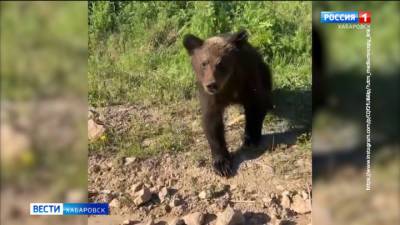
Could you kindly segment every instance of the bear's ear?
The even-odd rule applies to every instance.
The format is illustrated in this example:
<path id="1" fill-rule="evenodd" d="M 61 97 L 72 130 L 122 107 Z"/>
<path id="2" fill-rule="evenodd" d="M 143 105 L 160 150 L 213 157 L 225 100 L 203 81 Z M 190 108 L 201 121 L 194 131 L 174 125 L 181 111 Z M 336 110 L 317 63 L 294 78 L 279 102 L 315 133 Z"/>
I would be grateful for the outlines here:
<path id="1" fill-rule="evenodd" d="M 203 44 L 203 40 L 191 34 L 186 34 L 183 38 L 183 44 L 184 46 L 187 50 L 190 55 L 192 54 L 195 49 L 201 47 Z"/>
<path id="2" fill-rule="evenodd" d="M 248 36 L 248 34 L 246 30 L 240 30 L 240 31 L 233 34 L 229 39 L 229 41 L 239 47 L 244 43 L 247 42 Z"/>

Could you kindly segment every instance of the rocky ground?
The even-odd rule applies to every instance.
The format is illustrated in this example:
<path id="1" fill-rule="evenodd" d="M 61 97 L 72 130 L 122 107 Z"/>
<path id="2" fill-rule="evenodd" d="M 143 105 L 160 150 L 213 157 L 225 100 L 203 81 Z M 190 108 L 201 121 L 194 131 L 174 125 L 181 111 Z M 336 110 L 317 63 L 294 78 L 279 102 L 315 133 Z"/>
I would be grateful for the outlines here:
<path id="1" fill-rule="evenodd" d="M 188 225 L 213 224 L 219 225 L 238 224 L 254 225 L 263 224 L 311 224 L 311 152 L 308 145 L 310 141 L 307 135 L 282 126 L 282 122 L 269 126 L 265 126 L 263 143 L 259 149 L 245 149 L 240 147 L 244 121 L 239 109 L 233 109 L 226 114 L 227 140 L 234 158 L 235 176 L 229 179 L 216 176 L 211 169 L 207 143 L 204 136 L 199 129 L 198 117 L 193 118 L 190 113 L 183 113 L 179 121 L 188 124 L 194 137 L 184 150 L 177 152 L 160 151 L 160 153 L 145 157 L 125 156 L 110 150 L 96 151 L 92 149 L 89 154 L 88 174 L 89 202 L 109 202 L 112 217 L 89 217 L 89 224 L 184 224 Z M 103 130 L 128 130 L 123 128 L 136 121 L 128 119 L 124 123 L 122 118 L 151 118 L 155 121 L 162 121 L 153 118 L 163 113 L 158 111 L 134 106 L 117 106 L 112 108 L 94 110 L 91 114 L 89 128 L 92 132 L 92 137 L 101 139 Z M 145 143 L 146 147 L 152 143 Z"/>

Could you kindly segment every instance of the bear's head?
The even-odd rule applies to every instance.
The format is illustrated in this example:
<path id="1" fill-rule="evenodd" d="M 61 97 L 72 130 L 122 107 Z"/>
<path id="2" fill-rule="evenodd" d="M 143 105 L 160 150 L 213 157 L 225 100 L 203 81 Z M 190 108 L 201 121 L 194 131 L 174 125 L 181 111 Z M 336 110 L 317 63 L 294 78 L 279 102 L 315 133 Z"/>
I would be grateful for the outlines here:
<path id="1" fill-rule="evenodd" d="M 236 33 L 220 36 L 213 37 L 203 40 L 193 35 L 189 34 L 185 35 L 183 39 L 183 44 L 191 57 L 192 66 L 198 80 L 204 88 L 205 92 L 211 95 L 217 94 L 222 89 L 234 72 L 237 61 L 237 55 L 238 51 L 243 44 L 247 42 L 247 32 L 243 30 Z"/>

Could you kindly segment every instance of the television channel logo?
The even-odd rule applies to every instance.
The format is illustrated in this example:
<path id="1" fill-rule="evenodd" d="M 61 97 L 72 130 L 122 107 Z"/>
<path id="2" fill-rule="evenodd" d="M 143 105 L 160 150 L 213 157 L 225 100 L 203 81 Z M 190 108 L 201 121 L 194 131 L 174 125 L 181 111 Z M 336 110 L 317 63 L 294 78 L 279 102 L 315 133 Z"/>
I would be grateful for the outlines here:
<path id="1" fill-rule="evenodd" d="M 61 203 L 30 203 L 30 215 L 63 215 L 63 204 Z"/>
<path id="2" fill-rule="evenodd" d="M 350 24 L 348 23 L 359 24 L 370 24 L 371 20 L 371 16 L 370 12 L 362 11 L 321 11 L 320 14 L 320 22 L 323 23 L 343 23 Z"/>
<path id="3" fill-rule="evenodd" d="M 108 203 L 30 203 L 30 215 L 109 215 L 109 207 Z"/>

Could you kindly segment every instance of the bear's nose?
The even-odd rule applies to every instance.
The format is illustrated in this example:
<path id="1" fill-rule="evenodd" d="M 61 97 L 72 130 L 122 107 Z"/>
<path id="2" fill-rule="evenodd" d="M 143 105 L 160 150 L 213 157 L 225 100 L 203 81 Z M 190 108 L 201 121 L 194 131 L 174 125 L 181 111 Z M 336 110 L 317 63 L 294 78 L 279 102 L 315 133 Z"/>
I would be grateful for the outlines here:
<path id="1" fill-rule="evenodd" d="M 216 82 L 210 82 L 212 83 L 208 83 L 206 86 L 207 90 L 210 92 L 215 93 L 217 91 L 218 87 Z"/>

